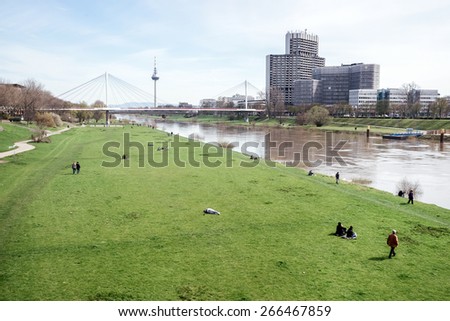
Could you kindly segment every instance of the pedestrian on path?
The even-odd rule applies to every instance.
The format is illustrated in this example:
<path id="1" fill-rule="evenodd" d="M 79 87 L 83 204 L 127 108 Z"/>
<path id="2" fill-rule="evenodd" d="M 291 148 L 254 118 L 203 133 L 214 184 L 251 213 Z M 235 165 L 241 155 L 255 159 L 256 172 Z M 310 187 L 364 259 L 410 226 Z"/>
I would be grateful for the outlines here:
<path id="1" fill-rule="evenodd" d="M 396 255 L 395 250 L 395 249 L 399 244 L 397 233 L 395 229 L 394 229 L 387 239 L 387 245 L 390 246 L 389 260 L 391 257 Z"/>
<path id="2" fill-rule="evenodd" d="M 339 181 L 340 175 L 338 171 L 335 175 L 336 180 L 336 184 L 339 184 Z"/>

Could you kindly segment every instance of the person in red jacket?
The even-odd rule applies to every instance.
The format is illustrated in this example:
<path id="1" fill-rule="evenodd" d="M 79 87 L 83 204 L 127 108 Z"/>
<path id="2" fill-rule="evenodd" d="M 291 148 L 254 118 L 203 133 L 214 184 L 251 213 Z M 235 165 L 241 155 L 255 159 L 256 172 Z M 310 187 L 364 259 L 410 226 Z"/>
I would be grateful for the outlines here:
<path id="1" fill-rule="evenodd" d="M 391 231 L 393 232 L 388 236 L 387 243 L 387 245 L 390 246 L 391 249 L 389 255 L 389 260 L 392 256 L 396 256 L 395 249 L 399 244 L 397 233 L 395 229 Z"/>

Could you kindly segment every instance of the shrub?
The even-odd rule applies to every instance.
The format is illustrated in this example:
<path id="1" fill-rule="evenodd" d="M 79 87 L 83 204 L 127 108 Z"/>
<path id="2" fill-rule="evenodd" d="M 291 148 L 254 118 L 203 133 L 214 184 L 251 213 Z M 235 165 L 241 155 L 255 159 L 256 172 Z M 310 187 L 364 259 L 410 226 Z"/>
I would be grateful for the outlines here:
<path id="1" fill-rule="evenodd" d="M 308 123 L 310 124 L 314 124 L 318 127 L 320 127 L 326 124 L 329 120 L 330 119 L 328 110 L 326 108 L 319 106 L 313 106 L 306 114 L 306 118 Z"/>
<path id="2" fill-rule="evenodd" d="M 397 192 L 401 190 L 402 191 L 406 194 L 411 190 L 413 190 L 414 196 L 415 198 L 419 198 L 423 193 L 422 187 L 418 181 L 413 182 L 407 179 L 408 178 L 403 178 L 397 185 Z"/>
<path id="3" fill-rule="evenodd" d="M 35 118 L 35 120 L 39 128 L 50 127 L 56 127 L 56 125 L 53 117 L 52 114 L 48 113 L 36 113 Z"/>
<path id="4" fill-rule="evenodd" d="M 33 142 L 40 143 L 40 142 L 49 143 L 51 142 L 50 137 L 48 137 L 45 130 L 41 129 L 36 129 L 38 130 L 34 130 L 31 136 L 31 140 L 32 138 Z"/>
<path id="5" fill-rule="evenodd" d="M 53 113 L 51 114 L 53 119 L 54 124 L 58 127 L 61 127 L 63 125 L 63 121 L 62 121 L 60 116 L 57 114 Z"/>
<path id="6" fill-rule="evenodd" d="M 307 118 L 305 114 L 303 113 L 298 113 L 296 117 L 296 121 L 295 121 L 297 125 L 302 125 L 300 126 L 307 124 Z"/>
<path id="7" fill-rule="evenodd" d="M 235 146 L 236 145 L 231 142 L 224 141 L 220 141 L 216 143 L 218 144 L 217 145 L 223 148 L 229 148 L 231 149 L 235 147 Z"/>

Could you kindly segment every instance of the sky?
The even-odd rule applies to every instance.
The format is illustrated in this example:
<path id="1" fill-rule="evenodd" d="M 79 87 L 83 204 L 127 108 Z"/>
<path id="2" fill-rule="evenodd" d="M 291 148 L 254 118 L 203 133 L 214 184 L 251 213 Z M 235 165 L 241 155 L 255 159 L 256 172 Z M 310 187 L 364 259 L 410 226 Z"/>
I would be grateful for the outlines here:
<path id="1" fill-rule="evenodd" d="M 437 89 L 442 96 L 450 95 L 450 0 L 380 0 L 376 1 L 354 0 L 142 0 L 41 0 L 0 0 L 0 81 L 22 83 L 33 78 L 56 97 L 107 72 L 153 95 L 152 75 L 156 56 L 158 75 L 157 102 L 175 104 L 186 102 L 196 105 L 202 99 L 234 94 L 231 89 L 246 80 L 259 89 L 265 92 L 266 54 L 285 54 L 285 34 L 289 31 L 306 31 L 319 36 L 319 56 L 326 58 L 325 65 L 330 66 L 352 63 L 372 63 L 380 65 L 380 88 L 397 88 L 413 82 L 421 89 Z"/>

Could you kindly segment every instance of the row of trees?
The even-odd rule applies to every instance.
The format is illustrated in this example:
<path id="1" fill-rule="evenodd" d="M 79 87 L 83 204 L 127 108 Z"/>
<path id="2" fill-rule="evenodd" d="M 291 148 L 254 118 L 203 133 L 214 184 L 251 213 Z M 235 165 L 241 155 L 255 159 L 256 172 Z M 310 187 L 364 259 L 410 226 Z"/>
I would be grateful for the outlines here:
<path id="1" fill-rule="evenodd" d="M 430 103 L 425 109 L 422 106 L 419 102 L 409 103 L 393 104 L 389 104 L 389 101 L 383 100 L 378 101 L 376 105 L 375 110 L 376 115 L 386 115 L 384 114 L 405 118 L 427 117 L 430 118 L 445 118 L 450 112 L 450 106 L 446 98 L 437 98 L 434 102 Z"/>
<path id="2" fill-rule="evenodd" d="M 0 81 L 0 116 L 3 118 L 18 116 L 22 117 L 29 122 L 33 121 L 36 114 L 40 109 L 44 108 L 61 107 L 67 103 L 55 97 L 48 91 L 44 90 L 44 86 L 32 79 L 25 81 L 22 85 L 14 84 L 9 84 L 3 81 Z"/>
<path id="3" fill-rule="evenodd" d="M 34 80 L 30 79 L 21 84 L 10 84 L 0 79 L 0 118 L 6 119 L 19 117 L 28 122 L 36 121 L 50 127 L 55 126 L 59 126 L 59 123 L 53 115 L 45 115 L 39 110 L 56 108 L 60 109 L 98 107 L 104 107 L 105 105 L 100 99 L 90 106 L 84 102 L 76 104 L 54 97 L 50 92 L 45 90 L 43 85 Z M 72 122 L 76 121 L 81 122 L 87 121 L 94 118 L 96 122 L 105 117 L 104 112 L 96 111 L 80 110 L 82 111 L 74 111 L 58 112 L 60 118 L 64 121 Z M 51 118 L 54 120 L 52 124 Z"/>

